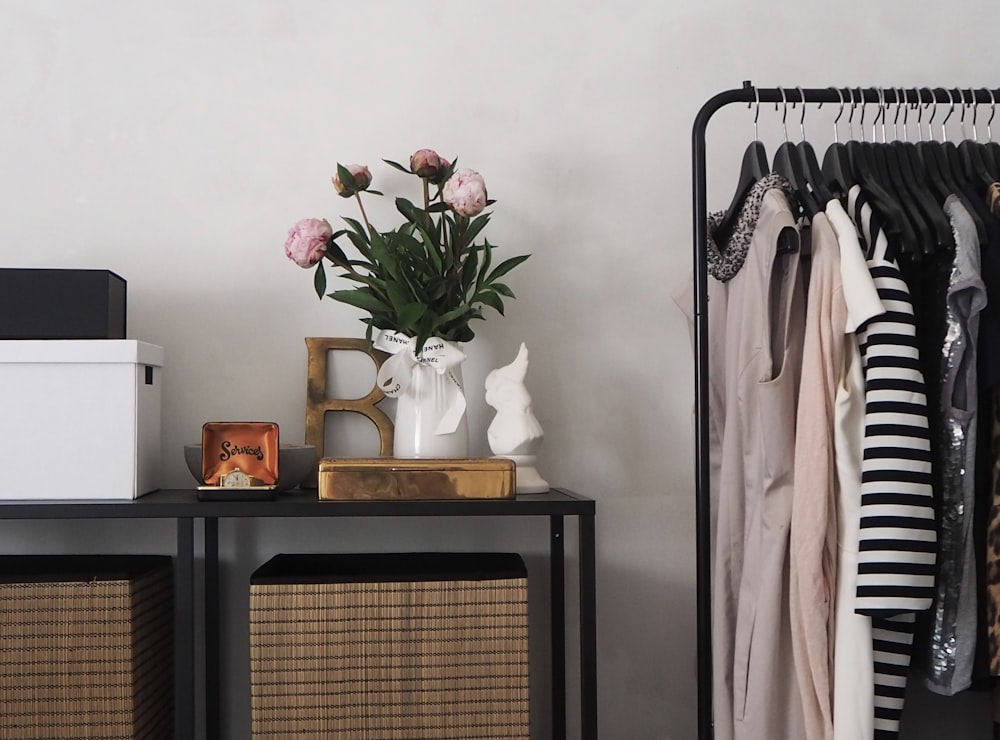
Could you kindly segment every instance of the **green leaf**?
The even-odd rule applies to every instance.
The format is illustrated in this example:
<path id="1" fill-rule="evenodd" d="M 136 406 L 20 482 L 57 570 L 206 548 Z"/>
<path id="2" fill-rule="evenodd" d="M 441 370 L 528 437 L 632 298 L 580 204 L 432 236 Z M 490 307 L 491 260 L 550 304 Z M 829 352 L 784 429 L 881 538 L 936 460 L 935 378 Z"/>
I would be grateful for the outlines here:
<path id="1" fill-rule="evenodd" d="M 372 260 L 376 265 L 381 266 L 390 277 L 398 279 L 398 262 L 392 249 L 386 241 L 385 237 L 391 235 L 391 231 L 385 235 L 381 234 L 377 231 L 373 231 L 371 238 L 371 252 Z"/>
<path id="2" fill-rule="evenodd" d="M 452 341 L 461 342 L 471 342 L 475 337 L 475 335 L 471 328 L 466 325 L 456 330 L 451 338 Z"/>
<path id="3" fill-rule="evenodd" d="M 394 161 L 386 159 L 382 159 L 385 163 L 398 170 L 407 174 L 414 174 L 409 168 L 402 165 Z"/>
<path id="4" fill-rule="evenodd" d="M 411 223 L 417 225 L 422 225 L 426 222 L 426 218 L 422 210 L 416 207 L 412 202 L 405 198 L 401 197 L 396 197 L 395 202 L 397 210 Z"/>
<path id="5" fill-rule="evenodd" d="M 480 302 L 494 308 L 503 316 L 504 312 L 502 300 L 499 295 L 491 290 L 485 290 L 476 295 L 474 302 Z"/>
<path id="6" fill-rule="evenodd" d="M 380 191 L 374 190 L 369 188 L 368 190 L 364 191 L 368 194 L 382 196 L 385 194 Z"/>
<path id="7" fill-rule="evenodd" d="M 510 258 L 499 264 L 489 275 L 486 279 L 486 284 L 491 284 L 497 279 L 528 259 L 530 255 L 522 255 Z"/>
<path id="8" fill-rule="evenodd" d="M 408 305 L 412 303 L 412 297 L 409 292 L 399 282 L 391 281 L 386 284 L 386 291 L 394 309 L 399 313 Z"/>
<path id="9" fill-rule="evenodd" d="M 370 262 L 375 262 L 366 237 L 353 232 L 348 232 L 348 237 L 357 251 Z"/>
<path id="10" fill-rule="evenodd" d="M 405 332 L 411 330 L 414 325 L 421 319 L 427 310 L 427 306 L 423 303 L 415 302 L 405 306 L 397 312 L 398 320 L 399 330 Z"/>
<path id="11" fill-rule="evenodd" d="M 344 222 L 348 224 L 353 232 L 360 235 L 367 240 L 368 238 L 368 232 L 362 225 L 362 224 L 355 219 L 348 217 L 343 217 Z"/>
<path id="12" fill-rule="evenodd" d="M 338 162 L 336 167 L 339 180 L 346 188 L 352 191 L 357 191 L 358 189 L 357 183 L 354 177 L 347 168 L 339 163 Z"/>
<path id="13" fill-rule="evenodd" d="M 467 305 L 462 305 L 444 313 L 440 316 L 439 321 L 440 325 L 444 326 L 454 321 L 463 317 L 472 311 L 471 307 Z"/>
<path id="14" fill-rule="evenodd" d="M 438 202 L 430 205 L 427 210 L 428 213 L 438 213 L 447 211 L 451 208 L 447 204 L 442 202 Z"/>
<path id="15" fill-rule="evenodd" d="M 473 286 L 476 278 L 479 259 L 477 251 L 470 251 L 465 257 L 460 278 L 460 288 L 462 296 L 466 295 Z"/>
<path id="16" fill-rule="evenodd" d="M 512 299 L 516 297 L 512 290 L 506 285 L 501 283 L 491 283 L 490 287 L 498 293 L 504 296 Z"/>
<path id="17" fill-rule="evenodd" d="M 483 260 L 477 278 L 474 290 L 477 294 L 480 291 L 490 268 L 492 259 L 492 247 L 487 239 L 483 248 Z"/>
<path id="18" fill-rule="evenodd" d="M 343 303 L 374 313 L 384 312 L 388 308 L 385 303 L 374 295 L 364 289 L 356 289 L 354 290 L 339 290 L 328 294 L 328 297 Z"/>
<path id="19" fill-rule="evenodd" d="M 483 213 L 473 219 L 466 227 L 464 237 L 467 244 L 471 244 L 482 230 L 489 222 L 491 214 Z"/>
<path id="20" fill-rule="evenodd" d="M 331 238 L 327 243 L 327 257 L 336 263 L 347 264 L 348 262 L 346 255 L 337 243 Z"/>
<path id="21" fill-rule="evenodd" d="M 316 270 L 314 274 L 314 285 L 318 298 L 323 299 L 326 289 L 327 280 L 323 263 L 322 261 L 317 263 Z"/>

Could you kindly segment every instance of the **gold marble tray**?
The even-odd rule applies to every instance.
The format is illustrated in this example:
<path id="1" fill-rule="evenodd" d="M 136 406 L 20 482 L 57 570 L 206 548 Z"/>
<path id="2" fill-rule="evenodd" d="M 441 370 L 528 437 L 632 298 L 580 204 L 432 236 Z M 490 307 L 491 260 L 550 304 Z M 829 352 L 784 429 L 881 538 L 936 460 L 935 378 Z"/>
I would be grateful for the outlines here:
<path id="1" fill-rule="evenodd" d="M 511 499 L 516 493 L 515 464 L 511 459 L 496 458 L 442 459 L 358 458 L 323 458 L 319 464 L 318 487 L 320 500 L 428 500 L 471 499 Z"/>

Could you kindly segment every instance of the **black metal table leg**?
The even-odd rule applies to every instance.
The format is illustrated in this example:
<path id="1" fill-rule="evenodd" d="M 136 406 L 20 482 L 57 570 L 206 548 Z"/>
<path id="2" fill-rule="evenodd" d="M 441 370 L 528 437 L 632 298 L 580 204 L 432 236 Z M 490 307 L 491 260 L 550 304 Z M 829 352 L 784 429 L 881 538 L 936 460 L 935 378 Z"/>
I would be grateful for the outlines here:
<path id="1" fill-rule="evenodd" d="M 175 635 L 174 674 L 175 710 L 175 737 L 179 740 L 190 740 L 195 737 L 195 702 L 194 679 L 195 675 L 194 584 L 194 550 L 193 519 L 189 517 L 177 517 L 176 522 L 177 548 L 174 569 L 175 617 L 174 625 Z"/>
<path id="2" fill-rule="evenodd" d="M 579 519 L 580 579 L 579 589 L 580 605 L 581 715 L 582 740 L 596 740 L 598 736 L 597 725 L 597 691 L 596 584 L 595 522 L 594 515 L 580 515 Z"/>
<path id="3" fill-rule="evenodd" d="M 564 516 L 554 514 L 550 519 L 550 586 L 552 677 L 552 715 L 553 731 L 552 736 L 554 740 L 566 740 L 566 656 L 565 633 L 565 583 L 564 560 Z"/>
<path id="4" fill-rule="evenodd" d="M 208 740 L 218 740 L 221 736 L 220 646 L 219 603 L 218 518 L 204 518 L 205 577 L 204 582 L 205 633 L 205 702 L 206 731 Z"/>

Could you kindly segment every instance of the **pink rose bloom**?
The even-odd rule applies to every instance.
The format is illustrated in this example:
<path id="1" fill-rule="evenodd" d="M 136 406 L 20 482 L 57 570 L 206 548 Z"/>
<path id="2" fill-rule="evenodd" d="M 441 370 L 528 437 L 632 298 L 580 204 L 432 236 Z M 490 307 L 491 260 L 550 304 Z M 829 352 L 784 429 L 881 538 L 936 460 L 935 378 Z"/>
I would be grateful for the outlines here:
<path id="1" fill-rule="evenodd" d="M 286 256 L 302 268 L 308 268 L 314 266 L 323 258 L 327 251 L 327 243 L 333 232 L 332 228 L 328 221 L 324 219 L 307 218 L 299 221 L 289 230 L 285 246 Z"/>
<path id="2" fill-rule="evenodd" d="M 442 195 L 445 202 L 458 214 L 470 218 L 476 216 L 486 207 L 487 193 L 484 178 L 477 172 L 470 169 L 463 169 L 453 175 L 444 185 Z"/>
<path id="3" fill-rule="evenodd" d="M 436 152 L 430 149 L 421 149 L 412 154 L 410 160 L 410 168 L 412 172 L 422 178 L 432 179 L 439 173 L 442 164 L 442 160 Z"/>
<path id="4" fill-rule="evenodd" d="M 351 188 L 341 182 L 339 173 L 335 175 L 332 179 L 333 184 L 338 194 L 346 198 L 352 197 L 358 192 L 366 190 L 372 182 L 372 176 L 368 167 L 363 165 L 353 164 L 343 165 L 350 173 L 354 179 L 356 188 Z"/>

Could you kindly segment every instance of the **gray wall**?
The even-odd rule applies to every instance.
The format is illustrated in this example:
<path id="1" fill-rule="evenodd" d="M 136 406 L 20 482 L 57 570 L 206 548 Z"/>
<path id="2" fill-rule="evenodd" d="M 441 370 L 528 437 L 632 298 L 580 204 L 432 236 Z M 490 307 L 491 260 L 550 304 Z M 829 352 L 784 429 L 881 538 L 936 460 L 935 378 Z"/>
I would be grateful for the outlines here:
<path id="1" fill-rule="evenodd" d="M 597 498 L 601 737 L 684 740 L 695 736 L 694 548 L 692 366 L 687 329 L 668 294 L 690 269 L 690 130 L 694 115 L 707 97 L 750 78 L 762 85 L 994 85 L 995 24 L 982 22 L 982 3 L 826 3 L 689 0 L 446 2 L 255 0 L 244 1 L 0 0 L 0 265 L 108 267 L 129 279 L 129 336 L 164 346 L 163 486 L 191 486 L 180 449 L 211 419 L 277 420 L 287 441 L 300 441 L 304 424 L 305 336 L 361 336 L 359 314 L 313 295 L 310 275 L 284 260 L 282 246 L 287 228 L 298 218 L 354 215 L 352 205 L 335 197 L 329 183 L 336 161 L 368 163 L 387 193 L 407 184 L 379 162 L 430 146 L 483 173 L 496 204 L 488 235 L 506 254 L 533 253 L 509 280 L 519 299 L 481 325 L 465 369 L 474 452 L 486 453 L 485 429 L 492 415 L 481 397 L 485 372 L 512 359 L 522 339 L 532 351 L 528 385 L 547 436 L 539 469 L 551 481 Z M 445 522 L 285 522 L 225 526 L 223 548 L 230 684 L 225 689 L 229 737 L 246 737 L 245 653 L 246 578 L 253 567 L 277 551 L 440 547 L 519 550 L 532 563 L 534 619 L 545 626 L 545 527 L 530 522 L 475 523 L 459 528 Z M 172 534 L 156 524 L 61 527 L 29 523 L 0 526 L 3 548 L 45 551 L 170 549 Z M 988 737 L 983 696 L 946 700 L 920 696 L 907 715 L 906 738 Z M 736 106 L 717 116 L 709 130 L 710 201 L 722 208 L 730 198 L 742 149 L 752 132 L 749 112 Z M 832 138 L 826 107 L 806 120 L 818 149 Z M 780 138 L 779 119 L 768 109 L 761 111 L 761 135 L 772 150 Z M 396 224 L 390 202 L 372 205 L 369 216 L 386 227 Z M 251 326 L 252 353 L 229 351 L 228 330 L 241 341 Z M 344 440 L 354 432 L 340 428 L 335 453 L 365 453 Z M 543 630 L 536 641 L 536 664 L 543 676 L 547 649 Z M 538 723 L 544 728 L 547 709 L 537 701 Z"/>

